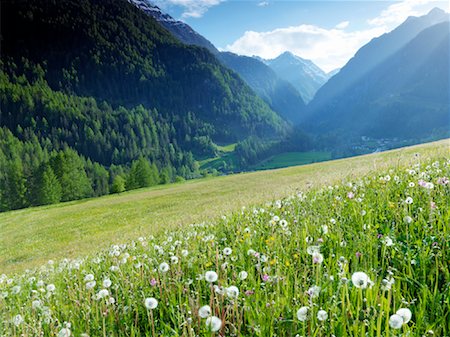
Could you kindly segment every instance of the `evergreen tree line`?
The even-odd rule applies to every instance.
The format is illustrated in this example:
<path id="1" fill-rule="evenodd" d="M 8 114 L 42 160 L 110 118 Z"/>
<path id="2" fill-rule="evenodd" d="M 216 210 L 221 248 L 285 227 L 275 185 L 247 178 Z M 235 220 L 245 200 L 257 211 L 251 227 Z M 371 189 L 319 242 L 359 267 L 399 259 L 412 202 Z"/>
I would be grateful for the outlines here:
<path id="1" fill-rule="evenodd" d="M 69 148 L 57 151 L 49 151 L 41 146 L 37 140 L 23 142 L 17 138 L 5 127 L 0 129 L 0 211 L 14 210 L 30 206 L 44 205 L 103 195 L 110 193 L 118 193 L 129 190 L 161 184 L 183 179 L 171 165 L 159 169 L 157 165 L 142 157 L 132 162 L 131 167 L 113 165 L 107 168 L 80 155 L 74 150 Z"/>

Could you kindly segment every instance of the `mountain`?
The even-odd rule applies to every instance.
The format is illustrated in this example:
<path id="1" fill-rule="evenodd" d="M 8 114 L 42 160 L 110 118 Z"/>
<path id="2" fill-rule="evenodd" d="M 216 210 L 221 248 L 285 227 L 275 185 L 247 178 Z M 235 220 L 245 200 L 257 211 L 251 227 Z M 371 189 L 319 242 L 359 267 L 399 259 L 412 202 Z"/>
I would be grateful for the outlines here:
<path id="1" fill-rule="evenodd" d="M 344 92 L 355 86 L 357 82 L 364 82 L 365 76 L 377 66 L 383 62 L 406 45 L 424 29 L 441 22 L 448 20 L 449 15 L 439 8 L 435 8 L 426 15 L 421 17 L 410 17 L 402 24 L 392 31 L 374 39 L 360 49 L 355 55 L 341 70 L 319 89 L 309 106 L 308 113 L 314 118 L 319 118 L 326 117 L 328 111 L 333 110 L 335 105 L 341 100 Z"/>
<path id="2" fill-rule="evenodd" d="M 133 4 L 139 8 L 147 14 L 153 17 L 157 21 L 165 28 L 169 31 L 178 39 L 184 43 L 190 45 L 194 45 L 206 48 L 207 49 L 214 54 L 218 54 L 219 52 L 213 44 L 208 40 L 194 30 L 187 24 L 181 21 L 176 20 L 168 14 L 164 12 L 157 6 L 153 4 L 147 0 L 128 0 Z"/>
<path id="3" fill-rule="evenodd" d="M 450 116 L 449 56 L 450 26 L 447 20 L 424 29 L 407 42 L 398 39 L 412 36 L 412 31 L 407 34 L 408 28 L 414 29 L 434 23 L 437 17 L 449 17 L 436 9 L 422 18 L 411 18 L 391 33 L 374 40 L 360 50 L 352 60 L 319 91 L 311 104 L 312 114 L 308 120 L 312 130 L 323 132 L 338 132 L 347 136 L 366 136 L 374 138 L 393 138 L 418 140 L 446 136 L 450 133 Z M 381 59 L 377 61 L 372 54 L 366 63 L 365 61 L 368 51 L 383 50 Z M 394 51 L 394 41 L 401 47 L 389 56 L 385 53 L 389 48 Z M 359 70 L 359 76 L 343 77 L 353 69 Z M 364 71 L 355 66 L 364 64 L 373 65 Z M 339 82 L 343 86 L 337 90 Z"/>
<path id="4" fill-rule="evenodd" d="M 20 1 L 4 0 L 1 7 L 0 116 L 0 187 L 0 211 L 61 200 L 65 201 L 109 193 L 109 189 L 118 191 L 186 178 L 198 177 L 201 173 L 196 159 L 214 156 L 218 150 L 216 144 L 230 144 L 257 137 L 270 141 L 281 138 L 290 128 L 237 74 L 225 67 L 207 49 L 182 44 L 156 21 L 125 0 L 65 0 L 51 1 L 29 0 Z M 53 181 L 57 181 L 61 188 L 49 192 Z M 48 185 L 42 186 L 44 175 Z"/>
<path id="5" fill-rule="evenodd" d="M 271 67 L 279 77 L 291 83 L 301 95 L 303 99 L 306 103 L 310 102 L 319 88 L 328 80 L 329 76 L 321 69 L 312 62 L 312 61 L 304 59 L 295 55 L 290 52 L 285 52 L 274 59 L 264 61 L 265 63 Z"/>
<path id="6" fill-rule="evenodd" d="M 302 98 L 292 85 L 278 77 L 272 69 L 262 62 L 253 58 L 242 56 L 228 52 L 219 52 L 212 43 L 192 29 L 190 26 L 183 22 L 175 19 L 147 0 L 129 0 L 132 3 L 157 21 L 175 37 L 180 41 L 188 45 L 193 45 L 206 48 L 216 56 L 224 65 L 240 75 L 243 80 L 276 112 L 286 120 L 295 124 L 301 119 L 305 108 L 305 104 Z"/>
<path id="7" fill-rule="evenodd" d="M 225 65 L 240 75 L 244 80 L 262 99 L 268 103 L 270 107 L 286 120 L 296 124 L 303 118 L 303 114 L 306 106 L 299 92 L 288 82 L 282 79 L 269 67 L 262 62 L 254 58 L 243 56 L 228 52 L 222 52 L 217 56 Z"/>

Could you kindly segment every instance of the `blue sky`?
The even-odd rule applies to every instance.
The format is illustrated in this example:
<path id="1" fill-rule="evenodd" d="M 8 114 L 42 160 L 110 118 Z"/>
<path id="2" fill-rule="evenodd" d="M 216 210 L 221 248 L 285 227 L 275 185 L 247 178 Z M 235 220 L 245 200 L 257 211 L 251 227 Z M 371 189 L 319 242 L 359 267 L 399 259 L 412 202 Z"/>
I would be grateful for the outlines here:
<path id="1" fill-rule="evenodd" d="M 152 0 L 160 7 L 175 18 L 184 21 L 222 50 L 226 50 L 245 55 L 255 55 L 265 58 L 273 58 L 287 50 L 299 56 L 312 60 L 326 71 L 341 67 L 351 58 L 358 49 L 373 38 L 393 29 L 411 15 L 416 16 L 425 14 L 432 8 L 437 6 L 449 12 L 449 3 L 445 1 L 417 0 L 393 1 L 308 1 L 286 0 Z"/>

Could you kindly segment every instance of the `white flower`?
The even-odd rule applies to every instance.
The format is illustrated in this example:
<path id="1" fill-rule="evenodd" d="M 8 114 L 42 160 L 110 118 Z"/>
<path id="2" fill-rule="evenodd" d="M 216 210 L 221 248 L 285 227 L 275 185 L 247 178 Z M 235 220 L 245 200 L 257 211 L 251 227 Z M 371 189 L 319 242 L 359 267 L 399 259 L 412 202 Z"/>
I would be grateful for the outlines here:
<path id="1" fill-rule="evenodd" d="M 94 275 L 92 274 L 87 274 L 84 279 L 85 282 L 93 281 L 94 279 Z"/>
<path id="2" fill-rule="evenodd" d="M 56 289 L 55 285 L 53 284 L 48 284 L 46 288 L 48 292 L 54 292 Z"/>
<path id="3" fill-rule="evenodd" d="M 107 278 L 103 280 L 103 286 L 104 288 L 108 288 L 110 287 L 112 283 L 110 279 L 108 278 Z"/>
<path id="4" fill-rule="evenodd" d="M 386 236 L 383 241 L 383 243 L 386 244 L 384 245 L 388 247 L 393 245 L 393 240 L 388 236 Z"/>
<path id="5" fill-rule="evenodd" d="M 214 332 L 219 331 L 222 325 L 222 323 L 221 319 L 215 316 L 210 316 L 212 317 L 207 318 L 206 323 L 207 328 L 211 331 Z"/>
<path id="6" fill-rule="evenodd" d="M 247 279 L 248 275 L 249 274 L 245 271 L 241 271 L 238 276 L 239 276 L 240 279 L 243 280 Z"/>
<path id="7" fill-rule="evenodd" d="M 317 319 L 320 321 L 325 321 L 328 317 L 328 315 L 326 311 L 324 310 L 319 310 L 317 314 Z"/>
<path id="8" fill-rule="evenodd" d="M 101 299 L 106 297 L 109 296 L 109 291 L 107 289 L 103 289 L 98 292 L 96 297 L 98 298 L 96 299 Z"/>
<path id="9" fill-rule="evenodd" d="M 14 315 L 13 322 L 15 326 L 18 326 L 24 322 L 24 321 L 23 317 L 19 314 L 15 316 Z"/>
<path id="10" fill-rule="evenodd" d="M 314 285 L 308 289 L 307 293 L 311 298 L 315 298 L 319 296 L 321 289 L 321 287 Z"/>
<path id="11" fill-rule="evenodd" d="M 108 304 L 115 304 L 115 302 L 116 302 L 114 297 L 110 297 L 108 300 Z"/>
<path id="12" fill-rule="evenodd" d="M 320 246 L 308 246 L 307 248 L 307 252 L 309 255 L 313 255 L 317 253 L 320 253 Z"/>
<path id="13" fill-rule="evenodd" d="M 39 300 L 34 300 L 32 303 L 32 308 L 35 309 L 39 309 L 41 306 L 41 301 Z"/>
<path id="14" fill-rule="evenodd" d="M 17 285 L 13 287 L 11 291 L 13 295 L 14 294 L 18 294 L 20 292 L 21 288 L 19 285 Z"/>
<path id="15" fill-rule="evenodd" d="M 144 302 L 145 303 L 145 307 L 149 310 L 153 310 L 154 309 L 158 306 L 158 302 L 155 298 L 151 297 L 150 298 L 146 298 Z"/>
<path id="16" fill-rule="evenodd" d="M 213 271 L 207 271 L 205 274 L 205 280 L 208 282 L 212 283 L 216 281 L 217 281 L 218 277 L 217 273 Z"/>
<path id="17" fill-rule="evenodd" d="M 412 204 L 413 203 L 413 199 L 410 197 L 408 197 L 405 199 L 405 203 L 408 204 Z"/>
<path id="18" fill-rule="evenodd" d="M 58 334 L 58 337 L 70 337 L 71 335 L 71 330 L 67 328 L 64 328 L 60 330 Z"/>
<path id="19" fill-rule="evenodd" d="M 188 256 L 189 253 L 188 250 L 182 250 L 181 253 L 182 256 L 184 257 Z"/>
<path id="20" fill-rule="evenodd" d="M 226 289 L 227 296 L 233 298 L 237 298 L 239 295 L 239 289 L 235 286 L 231 286 Z"/>
<path id="21" fill-rule="evenodd" d="M 95 287 L 96 283 L 96 281 L 89 281 L 91 282 L 87 282 L 86 285 L 86 289 L 91 289 Z"/>
<path id="22" fill-rule="evenodd" d="M 177 264 L 179 260 L 177 256 L 172 256 L 171 259 L 171 263 L 173 264 Z"/>
<path id="23" fill-rule="evenodd" d="M 390 327 L 394 329 L 399 329 L 402 327 L 403 323 L 403 318 L 399 315 L 395 314 L 391 316 L 390 315 L 389 323 Z"/>
<path id="24" fill-rule="evenodd" d="M 397 310 L 396 314 L 402 317 L 403 321 L 403 324 L 405 324 L 409 322 L 412 317 L 412 314 L 410 309 L 406 308 L 402 308 L 398 310 Z"/>
<path id="25" fill-rule="evenodd" d="M 170 268 L 168 264 L 169 263 L 164 262 L 160 264 L 159 267 L 159 271 L 163 273 L 165 273 L 170 270 L 168 269 Z"/>
<path id="26" fill-rule="evenodd" d="M 317 264 L 321 264 L 323 262 L 324 258 L 322 254 L 317 252 L 312 255 L 313 261 L 313 263 Z"/>
<path id="27" fill-rule="evenodd" d="M 308 318 L 307 316 L 309 309 L 307 306 L 302 306 L 297 312 L 297 316 L 298 320 L 302 321 L 306 321 Z"/>
<path id="28" fill-rule="evenodd" d="M 228 247 L 227 247 L 223 249 L 223 254 L 227 256 L 231 255 L 232 251 L 232 249 Z"/>
<path id="29" fill-rule="evenodd" d="M 198 313 L 201 318 L 206 318 L 212 315 L 212 311 L 209 305 L 204 305 L 199 309 Z"/>
<path id="30" fill-rule="evenodd" d="M 363 289 L 367 288 L 367 287 L 370 282 L 370 280 L 367 274 L 363 272 L 354 272 L 352 276 L 352 282 L 355 287 Z"/>

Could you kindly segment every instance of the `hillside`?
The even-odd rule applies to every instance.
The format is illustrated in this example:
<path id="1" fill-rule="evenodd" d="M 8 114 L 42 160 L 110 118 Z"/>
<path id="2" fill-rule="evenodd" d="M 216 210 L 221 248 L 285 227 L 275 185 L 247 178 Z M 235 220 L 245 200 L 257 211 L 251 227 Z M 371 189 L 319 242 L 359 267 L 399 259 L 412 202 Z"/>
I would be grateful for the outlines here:
<path id="1" fill-rule="evenodd" d="M 328 166 L 312 166 L 302 173 L 299 168 L 272 172 L 253 187 L 269 187 L 273 177 L 277 182 L 290 181 L 291 191 L 286 198 L 287 189 L 270 202 L 247 204 L 245 209 L 234 203 L 236 212 L 217 218 L 223 207 L 205 222 L 188 225 L 174 230 L 133 233 L 133 242 L 122 235 L 114 245 L 107 236 L 89 257 L 62 260 L 68 250 L 53 251 L 57 258 L 37 269 L 15 276 L 0 275 L 0 333 L 13 336 L 24 335 L 92 336 L 109 334 L 122 336 L 215 335 L 267 336 L 320 335 L 351 336 L 390 336 L 404 334 L 414 337 L 427 335 L 446 336 L 450 331 L 448 318 L 450 239 L 447 226 L 450 215 L 448 204 L 450 166 L 447 141 L 336 162 Z M 206 200 L 191 185 L 190 202 L 202 200 L 207 203 L 206 211 L 219 200 Z M 91 207 L 89 226 L 105 219 Z M 145 207 L 146 218 L 156 218 L 173 210 L 148 213 L 149 207 Z M 257 181 L 248 175 L 241 183 L 250 180 L 249 187 Z M 71 226 L 69 235 L 84 228 Z M 136 193 L 123 197 L 140 200 Z M 91 251 L 82 246 L 77 255 Z M 122 218 L 129 215 L 125 212 L 114 216 Z M 228 197 L 237 197 L 233 191 Z"/>
<path id="2" fill-rule="evenodd" d="M 299 190 L 303 191 L 336 183 L 347 177 L 356 177 L 392 166 L 414 162 L 413 154 L 418 153 L 424 157 L 432 157 L 440 155 L 448 155 L 449 139 L 440 142 L 421 145 L 387 152 L 328 162 L 276 170 L 241 174 L 196 180 L 174 185 L 162 186 L 93 199 L 3 213 L 0 216 L 0 251 L 6 252 L 0 256 L 0 272 L 19 271 L 45 263 L 48 259 L 71 258 L 91 253 L 108 246 L 113 242 L 120 242 L 140 236 L 159 233 L 167 229 L 173 229 L 181 225 L 209 221 L 229 212 L 270 200 L 278 199 L 294 193 Z"/>
<path id="3" fill-rule="evenodd" d="M 349 62 L 318 91 L 313 101 L 309 104 L 307 124 L 313 132 L 345 134 L 345 138 L 365 136 L 376 138 L 425 139 L 432 136 L 437 137 L 445 136 L 449 130 L 444 127 L 448 124 L 448 103 L 449 81 L 447 75 L 449 71 L 449 52 L 448 45 L 449 41 L 448 14 L 439 9 L 435 9 L 423 17 L 411 17 L 393 31 L 376 38 L 361 48 Z"/>
<path id="4" fill-rule="evenodd" d="M 143 157 L 145 169 L 152 177 L 144 186 L 201 176 L 195 159 L 216 155 L 216 144 L 230 144 L 255 136 L 270 140 L 281 138 L 289 129 L 288 125 L 233 72 L 227 69 L 207 49 L 183 45 L 154 20 L 126 0 L 40 1 L 35 0 L 19 1 L 2 1 L 1 22 L 2 51 L 0 67 L 0 127 L 4 136 L 0 145 L 0 182 L 9 188 L 0 192 L 0 210 L 13 209 L 60 200 L 60 190 L 41 199 L 34 196 L 49 189 L 39 187 L 37 176 L 46 170 L 51 180 L 59 179 L 63 191 L 75 186 L 63 182 L 63 176 L 50 171 L 64 171 L 58 167 L 57 155 L 73 157 L 80 174 L 75 178 L 86 186 L 75 198 L 107 194 L 113 187 L 115 178 L 127 181 L 131 167 Z M 137 185 L 130 182 L 128 188 Z M 66 156 L 63 151 L 72 153 Z"/>

